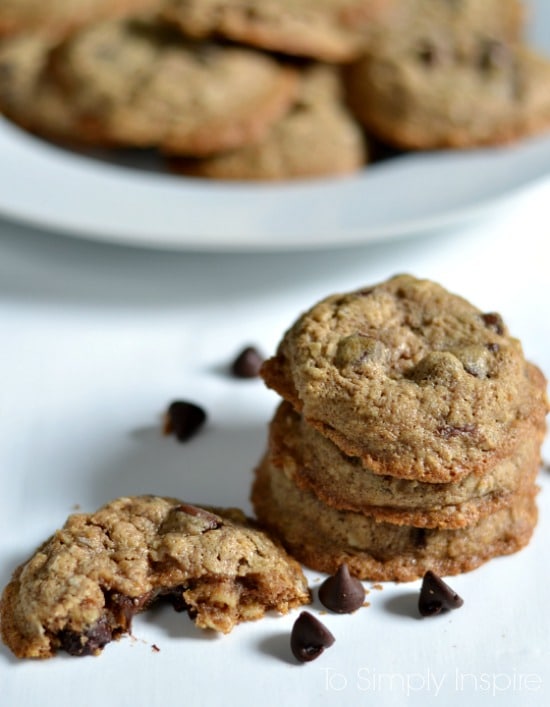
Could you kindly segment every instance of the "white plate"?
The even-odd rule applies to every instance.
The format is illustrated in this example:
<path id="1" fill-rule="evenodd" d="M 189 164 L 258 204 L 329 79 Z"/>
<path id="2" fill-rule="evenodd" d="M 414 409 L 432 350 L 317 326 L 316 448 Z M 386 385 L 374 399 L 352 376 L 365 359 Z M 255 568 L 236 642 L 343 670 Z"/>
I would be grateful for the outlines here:
<path id="1" fill-rule="evenodd" d="M 545 177 L 550 171 L 550 136 L 528 141 L 509 148 L 407 155 L 368 168 L 354 177 L 278 185 L 214 183 L 172 176 L 141 165 L 124 166 L 74 154 L 37 140 L 0 119 L 0 214 L 13 219 L 73 235 L 131 245 L 193 250 L 278 250 L 322 248 L 363 244 L 375 240 L 416 235 L 421 232 L 451 226 L 473 217 Z M 542 34 L 550 25 L 550 6 L 542 0 L 532 2 L 532 40 L 541 48 L 550 50 L 549 37 Z"/>

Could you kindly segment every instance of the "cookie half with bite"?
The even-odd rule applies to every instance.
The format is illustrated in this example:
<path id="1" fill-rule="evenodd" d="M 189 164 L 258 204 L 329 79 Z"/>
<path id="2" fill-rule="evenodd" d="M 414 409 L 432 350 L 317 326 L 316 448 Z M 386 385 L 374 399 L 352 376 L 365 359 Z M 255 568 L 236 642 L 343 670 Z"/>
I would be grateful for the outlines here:
<path id="1" fill-rule="evenodd" d="M 310 601 L 309 590 L 300 566 L 238 510 L 197 507 L 176 499 L 153 496 L 118 498 L 91 514 L 75 514 L 25 563 L 18 568 L 3 593 L 0 605 L 1 633 L 4 641 L 17 657 L 48 658 L 61 649 L 78 656 L 98 654 L 108 642 L 130 631 L 132 617 L 162 598 L 171 601 L 176 609 L 187 611 L 199 627 L 227 633 L 239 622 L 258 619 L 271 609 L 283 613 Z"/>

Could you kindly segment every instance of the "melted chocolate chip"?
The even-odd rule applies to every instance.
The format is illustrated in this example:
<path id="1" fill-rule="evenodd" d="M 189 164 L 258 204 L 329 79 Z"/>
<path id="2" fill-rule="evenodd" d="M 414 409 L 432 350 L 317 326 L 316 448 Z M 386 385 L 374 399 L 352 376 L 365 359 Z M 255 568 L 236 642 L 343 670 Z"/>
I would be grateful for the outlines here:
<path id="1" fill-rule="evenodd" d="M 426 528 L 412 528 L 412 541 L 415 546 L 419 548 L 426 547 L 427 538 L 426 537 Z"/>
<path id="2" fill-rule="evenodd" d="M 186 441 L 194 435 L 206 420 L 206 414 L 204 410 L 196 404 L 186 401 L 174 401 L 170 405 L 166 414 L 165 425 L 164 430 L 166 434 L 174 434 L 179 441 Z"/>
<path id="3" fill-rule="evenodd" d="M 500 335 L 504 334 L 504 324 L 501 315 L 497 313 L 492 312 L 481 314 L 481 317 L 486 327 L 492 330 L 496 333 Z"/>
<path id="4" fill-rule="evenodd" d="M 171 591 L 166 595 L 172 606 L 176 612 L 180 613 L 188 610 L 188 606 L 185 601 L 183 597 L 183 592 L 187 589 L 183 586 L 180 586 Z"/>
<path id="5" fill-rule="evenodd" d="M 182 512 L 200 519 L 204 521 L 209 529 L 215 529 L 221 527 L 223 524 L 219 517 L 205 509 L 188 504 L 179 504 L 174 510 L 178 512 Z"/>
<path id="6" fill-rule="evenodd" d="M 56 635 L 61 648 L 71 655 L 76 656 L 83 656 L 94 655 L 100 652 L 106 644 L 112 640 L 112 630 L 106 617 L 101 617 L 94 626 L 83 633 L 79 633 L 69 629 L 62 630 Z"/>
<path id="7" fill-rule="evenodd" d="M 290 644 L 293 655 L 301 662 L 308 662 L 313 660 L 320 656 L 324 649 L 330 647 L 335 641 L 334 637 L 324 625 L 309 612 L 302 611 L 295 622 L 291 634 Z"/>
<path id="8" fill-rule="evenodd" d="M 429 570 L 425 573 L 422 584 L 420 594 L 418 605 L 419 611 L 422 616 L 432 616 L 461 607 L 464 603 L 462 598 L 457 594 L 439 577 Z"/>
<path id="9" fill-rule="evenodd" d="M 352 577 L 346 564 L 341 564 L 334 575 L 326 579 L 319 588 L 319 598 L 322 604 L 329 609 L 337 613 L 350 613 L 356 610 L 363 605 L 365 598 L 365 590 L 361 582 L 357 579 Z"/>
<path id="10" fill-rule="evenodd" d="M 463 425 L 445 425 L 437 428 L 438 435 L 439 434 L 446 439 L 463 435 L 469 435 L 474 434 L 477 430 L 476 424 L 465 424 Z"/>
<path id="11" fill-rule="evenodd" d="M 132 620 L 134 615 L 144 610 L 153 598 L 151 592 L 138 597 L 132 597 L 126 596 L 117 592 L 112 592 L 105 595 L 106 604 L 113 617 L 117 627 L 117 632 L 130 630 Z"/>
<path id="12" fill-rule="evenodd" d="M 258 377 L 264 358 L 255 346 L 246 346 L 239 354 L 232 363 L 231 370 L 232 374 L 238 378 L 253 378 Z"/>

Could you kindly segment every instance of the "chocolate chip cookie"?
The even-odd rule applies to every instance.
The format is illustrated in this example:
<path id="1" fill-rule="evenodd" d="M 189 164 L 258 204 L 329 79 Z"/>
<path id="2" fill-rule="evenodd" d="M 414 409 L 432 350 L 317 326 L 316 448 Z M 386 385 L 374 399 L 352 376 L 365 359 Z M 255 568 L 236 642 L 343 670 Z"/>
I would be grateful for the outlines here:
<path id="1" fill-rule="evenodd" d="M 235 41 L 269 50 L 333 62 L 348 61 L 362 53 L 364 46 L 380 18 L 386 15 L 395 0 L 166 0 L 161 11 L 164 18 L 178 25 L 186 35 L 195 37 L 222 36 Z"/>
<path id="2" fill-rule="evenodd" d="M 280 470 L 271 465 L 267 456 L 258 468 L 252 494 L 253 503 L 259 517 L 270 532 L 281 538 L 289 551 L 300 561 L 318 571 L 333 573 L 346 562 L 351 573 L 358 578 L 376 581 L 409 581 L 420 578 L 428 569 L 445 576 L 473 570 L 494 557 L 517 552 L 529 542 L 537 521 L 536 490 L 535 486 L 513 496 L 508 505 L 480 518 L 473 524 L 457 529 L 424 528 L 379 521 L 371 516 L 351 511 L 338 510 L 321 502 L 313 493 L 299 488 Z"/>
<path id="3" fill-rule="evenodd" d="M 0 113 L 25 129 L 50 138 L 70 142 L 83 142 L 78 122 L 78 116 L 72 108 L 60 88 L 52 79 L 47 66 L 49 54 L 54 44 L 51 39 L 40 35 L 31 34 L 13 37 L 3 40 L 0 46 Z"/>
<path id="4" fill-rule="evenodd" d="M 84 143 L 129 147 L 152 147 L 178 154 L 205 155 L 220 150 L 234 148 L 262 138 L 274 121 L 287 110 L 293 101 L 298 84 L 296 73 L 271 57 L 251 49 L 188 41 L 179 35 L 156 24 L 137 21 L 117 21 L 98 24 L 79 32 L 47 52 L 34 75 L 36 91 L 21 93 L 17 103 L 4 99 L 5 113 L 19 124 L 48 137 L 78 139 Z M 2 63 L 9 67 L 3 79 L 4 95 L 10 96 L 12 77 L 19 75 L 23 52 L 18 50 Z M 50 116 L 50 104 L 55 104 L 57 114 L 64 111 L 58 128 Z M 39 105 L 35 103 L 35 93 L 39 95 Z"/>
<path id="5" fill-rule="evenodd" d="M 231 151 L 219 153 L 208 158 L 195 160 L 173 161 L 172 166 L 176 171 L 195 176 L 229 180 L 281 180 L 347 174 L 357 171 L 367 161 L 367 144 L 362 131 L 345 106 L 341 97 L 341 87 L 338 74 L 334 68 L 327 65 L 315 64 L 303 70 L 298 96 L 288 112 L 273 125 L 264 139 L 256 143 Z"/>
<path id="6" fill-rule="evenodd" d="M 434 2 L 430 0 L 405 0 L 385 32 L 380 33 L 376 45 L 368 48 L 364 56 L 349 69 L 347 76 L 349 103 L 356 117 L 377 137 L 402 149 L 465 148 L 474 146 L 505 143 L 550 128 L 550 61 L 518 41 L 521 13 L 517 2 L 462 0 L 458 2 Z"/>
<path id="7" fill-rule="evenodd" d="M 380 521 L 423 528 L 461 528 L 477 523 L 479 519 L 510 504 L 512 497 L 519 492 L 532 488 L 540 467 L 541 435 L 527 435 L 521 439 L 513 455 L 503 459 L 485 474 L 479 474 L 476 469 L 454 482 L 430 483 L 374 473 L 357 458 L 345 455 L 334 443 L 305 422 L 289 403 L 283 402 L 276 411 L 269 429 L 269 460 L 271 465 L 280 470 L 298 487 L 312 493 L 323 503 L 335 509 L 355 511 Z"/>
<path id="8" fill-rule="evenodd" d="M 2 638 L 16 656 L 47 658 L 60 649 L 74 655 L 98 654 L 109 641 L 130 631 L 132 617 L 164 597 L 178 610 L 186 610 L 199 627 L 227 633 L 239 622 L 258 619 L 269 609 L 284 613 L 292 608 L 310 602 L 310 594 L 300 566 L 264 533 L 259 530 L 238 510 L 202 508 L 171 498 L 140 496 L 114 500 L 92 514 L 77 514 L 70 516 L 62 529 L 40 547 L 32 558 L 17 569 L 2 595 L 0 613 Z"/>
<path id="9" fill-rule="evenodd" d="M 265 361 L 260 372 L 266 383 L 284 398 L 270 424 L 267 450 L 256 472 L 251 498 L 258 518 L 301 561 L 319 571 L 334 572 L 344 563 L 361 579 L 408 581 L 422 576 L 428 569 L 443 575 L 469 571 L 492 558 L 518 551 L 529 541 L 537 521 L 536 482 L 548 408 L 543 372 L 525 359 L 520 342 L 511 335 L 498 312 L 484 312 L 434 282 L 400 274 L 384 282 L 349 293 L 328 296 L 303 313 L 282 337 L 275 356 Z"/>
<path id="10" fill-rule="evenodd" d="M 357 457 L 372 473 L 423 482 L 449 483 L 474 473 L 485 474 L 513 455 L 525 435 L 540 438 L 545 432 L 546 382 L 540 370 L 525 359 L 520 341 L 510 335 L 499 313 L 485 312 L 433 282 L 402 274 L 376 286 L 326 298 L 301 315 L 284 336 L 275 356 L 265 362 L 261 372 L 268 386 L 276 390 L 302 414 L 306 422 L 335 443 L 348 456 Z"/>

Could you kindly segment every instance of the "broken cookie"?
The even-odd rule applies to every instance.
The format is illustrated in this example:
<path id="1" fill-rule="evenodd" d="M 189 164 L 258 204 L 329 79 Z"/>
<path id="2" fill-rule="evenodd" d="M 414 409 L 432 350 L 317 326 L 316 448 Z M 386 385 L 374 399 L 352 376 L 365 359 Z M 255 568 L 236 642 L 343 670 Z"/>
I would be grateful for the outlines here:
<path id="1" fill-rule="evenodd" d="M 258 619 L 269 609 L 284 613 L 293 608 L 310 602 L 310 592 L 300 566 L 265 534 L 257 529 L 239 510 L 200 508 L 175 499 L 153 496 L 138 496 L 114 500 L 91 514 L 74 514 L 30 559 L 16 570 L 0 601 L 1 636 L 16 657 L 50 658 L 60 649 L 74 655 L 97 655 L 108 642 L 130 631 L 132 618 L 162 597 L 169 599 L 177 610 L 186 610 L 199 627 L 227 633 L 239 622 Z"/>

